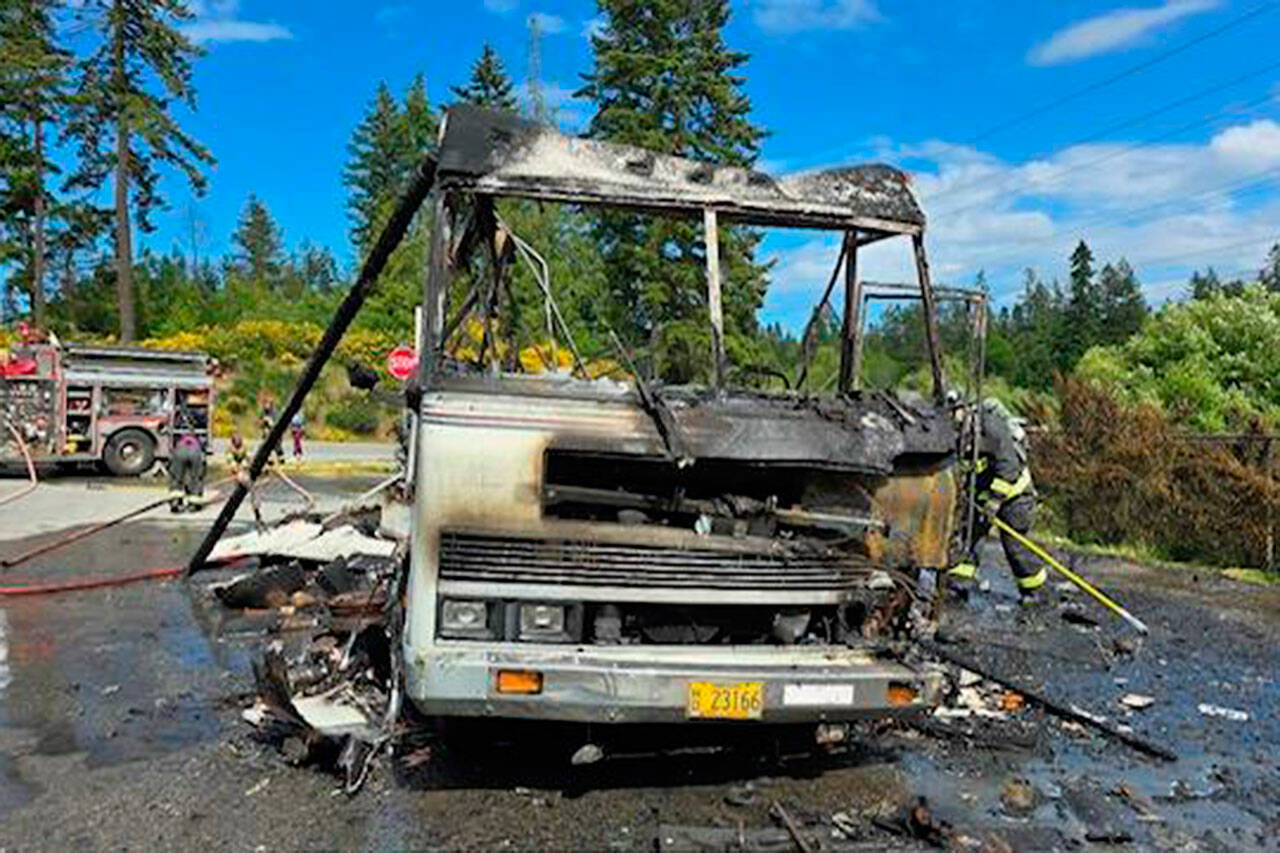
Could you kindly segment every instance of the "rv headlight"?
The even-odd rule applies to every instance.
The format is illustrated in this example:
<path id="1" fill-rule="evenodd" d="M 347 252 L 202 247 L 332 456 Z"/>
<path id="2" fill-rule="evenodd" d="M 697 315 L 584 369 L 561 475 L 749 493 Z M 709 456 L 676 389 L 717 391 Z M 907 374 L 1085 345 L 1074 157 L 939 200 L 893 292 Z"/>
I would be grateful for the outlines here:
<path id="1" fill-rule="evenodd" d="M 520 635 L 521 639 L 535 639 L 558 638 L 564 636 L 566 627 L 565 608 L 559 605 L 536 603 L 521 604 L 519 613 Z"/>
<path id="2" fill-rule="evenodd" d="M 488 621 L 488 607 L 485 601 L 447 599 L 442 602 L 440 621 L 440 634 L 446 636 L 469 637 L 486 637 L 491 635 Z"/>

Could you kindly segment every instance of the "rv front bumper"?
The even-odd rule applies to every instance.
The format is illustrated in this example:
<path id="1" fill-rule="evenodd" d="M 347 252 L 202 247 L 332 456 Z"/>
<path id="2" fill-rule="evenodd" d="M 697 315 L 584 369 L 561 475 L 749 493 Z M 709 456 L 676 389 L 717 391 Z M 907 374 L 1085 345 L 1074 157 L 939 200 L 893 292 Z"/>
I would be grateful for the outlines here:
<path id="1" fill-rule="evenodd" d="M 446 641 L 406 654 L 408 694 L 422 713 L 435 716 L 497 717 L 604 723 L 700 722 L 705 719 L 740 719 L 744 722 L 795 723 L 850 720 L 915 712 L 934 705 L 941 683 L 941 673 L 877 659 L 864 650 L 817 646 L 774 647 L 624 646 L 556 647 L 542 645 Z M 722 712 L 699 700 L 709 690 L 724 688 L 735 700 L 740 690 L 755 697 L 751 709 Z M 541 687 L 537 693 L 515 694 L 499 692 L 500 672 L 536 675 Z"/>

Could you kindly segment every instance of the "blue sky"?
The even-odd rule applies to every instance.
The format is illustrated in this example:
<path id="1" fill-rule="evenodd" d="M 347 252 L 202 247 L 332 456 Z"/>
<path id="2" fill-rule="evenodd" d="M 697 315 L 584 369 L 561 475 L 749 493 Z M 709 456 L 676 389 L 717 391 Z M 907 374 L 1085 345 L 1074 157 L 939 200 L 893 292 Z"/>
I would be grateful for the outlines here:
<path id="1" fill-rule="evenodd" d="M 1226 273 L 1255 269 L 1280 229 L 1280 7 L 1269 0 L 1073 0 L 1016 4 L 986 0 L 753 0 L 735 3 L 728 44 L 752 55 L 744 70 L 756 122 L 771 131 L 761 153 L 764 168 L 783 171 L 882 159 L 909 168 L 930 219 L 930 249 L 937 279 L 966 284 L 983 268 L 998 299 L 1018 290 L 1023 266 L 1061 277 L 1071 245 L 1084 236 L 1102 261 L 1127 255 L 1153 300 L 1177 296 L 1191 269 L 1211 264 Z M 184 123 L 218 158 L 207 197 L 195 200 L 173 175 L 164 188 L 173 208 L 143 240 L 158 252 L 187 246 L 190 203 L 203 221 L 202 254 L 220 254 L 251 190 L 265 201 L 284 229 L 290 247 L 306 239 L 331 246 L 349 264 L 341 173 L 347 140 L 381 79 L 401 93 L 416 71 L 424 72 L 433 103 L 448 99 L 448 86 L 462 83 L 485 39 L 497 48 L 517 82 L 528 78 L 529 17 L 541 22 L 541 85 L 567 130 L 581 125 L 589 111 L 569 97 L 592 60 L 585 35 L 596 19 L 595 3 L 563 0 L 461 0 L 457 2 L 271 3 L 258 0 L 203 0 L 189 33 L 209 51 L 196 68 L 199 108 Z M 826 277 L 835 243 L 808 233 L 770 235 L 764 250 L 777 262 L 764 319 L 798 326 Z M 1135 67 L 1197 38 L 1202 40 L 1117 82 L 1026 121 L 1000 126 L 1049 102 Z M 871 280 L 897 279 L 907 274 L 905 247 L 886 246 L 868 251 L 863 267 Z"/>

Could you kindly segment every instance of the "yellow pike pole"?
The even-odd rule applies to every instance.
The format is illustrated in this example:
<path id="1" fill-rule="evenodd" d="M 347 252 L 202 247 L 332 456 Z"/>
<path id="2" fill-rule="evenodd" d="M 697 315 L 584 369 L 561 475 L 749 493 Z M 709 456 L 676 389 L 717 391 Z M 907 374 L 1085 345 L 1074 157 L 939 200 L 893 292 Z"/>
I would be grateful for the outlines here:
<path id="1" fill-rule="evenodd" d="M 1096 588 L 1085 579 L 1064 566 L 1042 547 L 1009 525 L 984 507 L 980 507 L 997 528 L 1010 536 L 1055 570 L 1113 612 L 1121 617 L 1143 635 L 1150 633 L 1148 627 L 1140 620 Z"/>

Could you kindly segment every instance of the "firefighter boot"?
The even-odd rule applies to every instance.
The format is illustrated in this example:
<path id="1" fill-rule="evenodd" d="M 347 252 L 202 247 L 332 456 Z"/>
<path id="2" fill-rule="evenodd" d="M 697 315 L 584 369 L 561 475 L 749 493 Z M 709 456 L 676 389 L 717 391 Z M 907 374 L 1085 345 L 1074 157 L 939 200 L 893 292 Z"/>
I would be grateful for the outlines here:
<path id="1" fill-rule="evenodd" d="M 945 587 L 948 595 L 956 600 L 967 601 L 971 592 L 976 585 L 977 571 L 977 566 L 975 562 L 965 560 L 959 563 L 948 570 L 945 575 Z"/>

